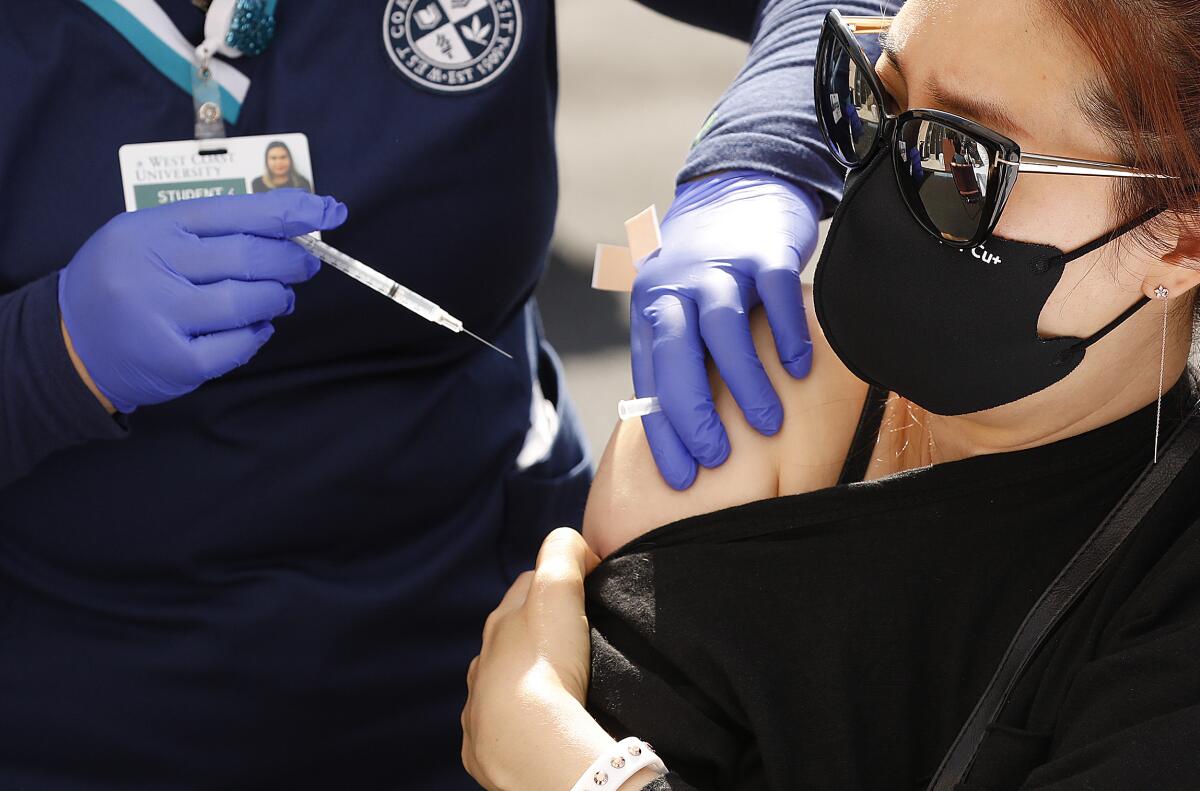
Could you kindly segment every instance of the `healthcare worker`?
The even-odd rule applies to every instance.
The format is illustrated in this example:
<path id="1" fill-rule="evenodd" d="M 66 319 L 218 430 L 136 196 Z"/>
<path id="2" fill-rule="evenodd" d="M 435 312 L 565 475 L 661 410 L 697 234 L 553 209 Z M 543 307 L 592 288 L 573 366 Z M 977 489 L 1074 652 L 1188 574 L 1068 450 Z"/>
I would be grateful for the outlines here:
<path id="1" fill-rule="evenodd" d="M 333 3 L 241 0 L 224 25 L 245 57 L 213 57 L 221 115 L 230 136 L 306 134 L 312 161 L 292 163 L 315 188 L 182 201 L 125 214 L 117 149 L 127 144 L 191 139 L 205 112 L 192 98 L 190 50 L 206 38 L 206 2 L 181 0 L 0 0 L 0 72 L 6 75 L 0 140 L 0 464 L 0 789 L 335 788 L 446 791 L 473 787 L 458 759 L 463 670 L 477 649 L 480 624 L 553 526 L 578 523 L 590 471 L 552 351 L 543 341 L 530 295 L 545 261 L 557 195 L 552 131 L 557 87 L 553 0 L 369 0 Z M 744 314 L 762 295 L 789 371 L 802 376 L 809 365 L 796 274 L 813 247 L 816 217 L 837 193 L 841 176 L 823 156 L 809 115 L 812 31 L 829 4 L 797 0 L 655 0 L 660 11 L 755 41 L 748 64 L 703 130 L 664 228 L 664 250 L 644 267 L 635 297 L 635 376 L 640 395 L 659 394 L 667 411 L 646 421 L 664 476 L 678 488 L 729 453 L 702 378 L 704 341 L 753 423 L 767 434 L 779 427 L 780 407 L 750 349 Z M 441 304 L 516 360 L 414 317 L 348 278 L 319 266 L 287 237 L 311 231 Z"/>

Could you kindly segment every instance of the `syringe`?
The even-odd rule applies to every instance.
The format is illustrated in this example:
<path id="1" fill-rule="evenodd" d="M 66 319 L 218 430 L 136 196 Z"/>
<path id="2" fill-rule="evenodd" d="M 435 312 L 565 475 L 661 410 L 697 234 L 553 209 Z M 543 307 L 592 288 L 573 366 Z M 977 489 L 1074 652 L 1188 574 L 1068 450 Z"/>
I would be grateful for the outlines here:
<path id="1" fill-rule="evenodd" d="M 310 235 L 292 236 L 294 241 L 322 261 L 387 297 L 428 321 L 438 324 L 455 333 L 463 332 L 512 360 L 511 355 L 464 328 L 462 321 L 451 315 L 438 305 L 361 262 Z"/>

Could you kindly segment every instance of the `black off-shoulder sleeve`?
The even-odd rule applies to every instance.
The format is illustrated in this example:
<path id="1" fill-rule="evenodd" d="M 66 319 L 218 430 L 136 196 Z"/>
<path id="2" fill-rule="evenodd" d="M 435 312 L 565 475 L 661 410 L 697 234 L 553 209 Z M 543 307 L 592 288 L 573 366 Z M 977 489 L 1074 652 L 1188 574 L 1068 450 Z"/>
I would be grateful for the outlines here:
<path id="1" fill-rule="evenodd" d="M 604 563 L 587 578 L 588 601 L 587 612 L 592 638 L 592 674 L 587 707 L 599 724 L 618 740 L 633 735 L 650 741 L 673 772 L 649 786 L 657 791 L 691 791 L 736 787 L 746 738 L 738 733 L 736 703 L 722 691 L 729 689 L 717 673 L 707 674 L 688 659 L 690 640 L 672 638 L 678 628 L 696 629 L 689 615 L 672 607 L 672 630 L 666 633 L 656 628 L 656 564 L 647 554 L 634 554 Z M 681 586 L 671 585 L 677 593 Z"/>

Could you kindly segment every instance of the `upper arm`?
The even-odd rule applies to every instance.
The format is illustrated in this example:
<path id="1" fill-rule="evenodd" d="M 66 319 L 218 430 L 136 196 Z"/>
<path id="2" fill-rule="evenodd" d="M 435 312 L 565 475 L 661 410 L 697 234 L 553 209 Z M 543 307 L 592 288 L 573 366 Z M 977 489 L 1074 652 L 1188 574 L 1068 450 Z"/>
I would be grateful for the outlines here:
<path id="1" fill-rule="evenodd" d="M 602 457 L 584 514 L 584 536 L 601 557 L 651 529 L 683 518 L 767 498 L 813 490 L 835 484 L 845 458 L 867 390 L 866 385 L 849 373 L 830 349 L 814 319 L 809 321 L 813 343 L 813 372 L 804 380 L 793 379 L 781 366 L 764 312 L 757 310 L 751 315 L 751 325 L 759 357 L 784 406 L 783 428 L 773 437 L 762 436 L 748 424 L 721 377 L 709 366 L 714 403 L 729 436 L 731 451 L 727 462 L 714 469 L 701 468 L 693 486 L 682 492 L 671 489 L 658 473 L 640 421 L 619 422 Z"/>

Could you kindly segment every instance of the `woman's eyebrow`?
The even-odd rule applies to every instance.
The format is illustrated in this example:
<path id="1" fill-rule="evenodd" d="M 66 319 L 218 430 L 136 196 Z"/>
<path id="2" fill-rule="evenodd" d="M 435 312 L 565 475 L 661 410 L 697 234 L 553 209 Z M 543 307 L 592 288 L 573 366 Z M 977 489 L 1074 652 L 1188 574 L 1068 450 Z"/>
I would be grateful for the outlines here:
<path id="1" fill-rule="evenodd" d="M 929 77 L 925 86 L 940 109 L 970 118 L 1007 134 L 1011 137 L 1023 137 L 1028 139 L 1031 135 L 997 102 L 956 95 L 951 93 L 940 85 L 935 78 Z M 881 50 L 901 78 L 905 79 L 903 60 L 899 48 L 894 40 L 886 32 L 880 36 Z"/>
<path id="2" fill-rule="evenodd" d="M 893 37 L 889 36 L 889 31 L 885 31 L 879 34 L 879 42 L 882 53 L 888 57 L 897 71 L 903 75 L 903 67 L 900 53 L 900 49 Z"/>
<path id="3" fill-rule="evenodd" d="M 1011 137 L 1021 137 L 1028 139 L 1032 136 L 998 102 L 966 96 L 952 94 L 938 83 L 933 76 L 926 81 L 925 87 L 940 109 L 969 118 L 1006 134 Z"/>

